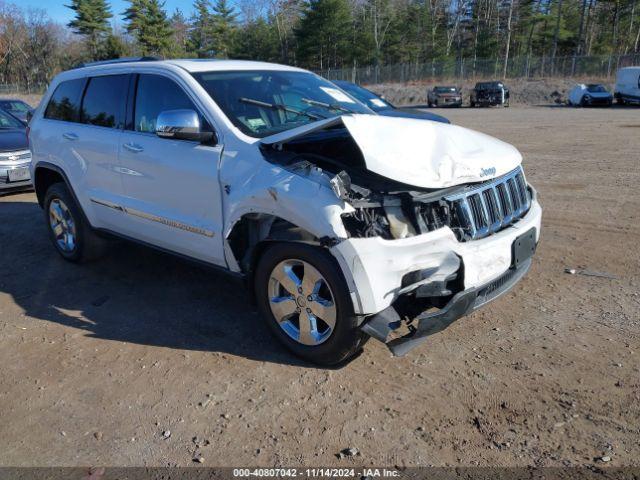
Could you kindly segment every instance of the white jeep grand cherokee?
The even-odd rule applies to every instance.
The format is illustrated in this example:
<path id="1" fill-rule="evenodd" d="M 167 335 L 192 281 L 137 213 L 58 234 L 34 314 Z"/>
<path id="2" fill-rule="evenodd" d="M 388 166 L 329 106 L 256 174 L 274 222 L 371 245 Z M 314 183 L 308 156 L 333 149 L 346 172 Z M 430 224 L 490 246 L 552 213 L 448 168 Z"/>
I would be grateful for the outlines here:
<path id="1" fill-rule="evenodd" d="M 527 271 L 539 237 L 541 212 L 534 189 L 525 181 L 520 154 L 513 146 L 463 127 L 429 121 L 379 116 L 328 81 L 298 68 L 256 62 L 142 59 L 92 64 L 57 75 L 31 121 L 32 176 L 55 249 L 67 260 L 78 262 L 98 254 L 106 236 L 116 235 L 223 268 L 245 278 L 261 312 L 276 337 L 298 355 L 320 364 L 336 364 L 352 356 L 371 335 L 386 344 L 395 355 L 402 355 L 424 339 L 510 289 Z"/>

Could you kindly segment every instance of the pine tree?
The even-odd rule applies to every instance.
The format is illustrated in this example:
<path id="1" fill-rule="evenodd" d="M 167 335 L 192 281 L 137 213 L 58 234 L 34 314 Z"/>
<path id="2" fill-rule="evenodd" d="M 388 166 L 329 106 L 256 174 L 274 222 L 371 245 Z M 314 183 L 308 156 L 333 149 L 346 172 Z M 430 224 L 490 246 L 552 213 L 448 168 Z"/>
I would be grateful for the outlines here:
<path id="1" fill-rule="evenodd" d="M 227 0 L 217 0 L 215 5 L 213 6 L 212 25 L 213 40 L 212 45 L 216 57 L 224 58 L 228 58 L 230 53 L 233 48 L 235 40 L 235 36 L 237 31 L 237 15 L 232 7 L 228 5 Z"/>
<path id="2" fill-rule="evenodd" d="M 234 47 L 232 54 L 233 58 L 253 60 L 276 62 L 280 61 L 279 42 L 277 27 L 272 19 L 267 19 L 259 17 L 254 20 L 248 22 L 243 26 L 241 35 L 238 35 Z"/>
<path id="3" fill-rule="evenodd" d="M 122 15 L 126 23 L 126 32 L 137 37 L 143 29 L 144 18 L 146 11 L 147 0 L 129 0 L 130 5 L 129 6 Z"/>
<path id="4" fill-rule="evenodd" d="M 183 57 L 187 53 L 188 43 L 188 37 L 189 23 L 180 9 L 176 9 L 170 19 L 171 28 L 173 32 L 171 56 Z"/>
<path id="5" fill-rule="evenodd" d="M 128 45 L 123 41 L 122 37 L 113 33 L 109 33 L 100 47 L 97 59 L 101 60 L 105 60 L 123 57 L 128 55 L 129 53 Z"/>
<path id="6" fill-rule="evenodd" d="M 111 29 L 107 21 L 113 16 L 105 0 L 72 0 L 71 5 L 65 5 L 75 12 L 75 18 L 67 24 L 76 33 L 86 36 L 91 59 L 97 59 L 99 47 L 106 34 Z"/>
<path id="7" fill-rule="evenodd" d="M 191 27 L 189 35 L 189 49 L 195 53 L 199 58 L 205 58 L 213 56 L 213 49 L 212 45 L 213 39 L 213 32 L 212 17 L 210 9 L 211 7 L 209 0 L 195 0 L 194 5 L 194 13 L 191 19 Z"/>
<path id="8" fill-rule="evenodd" d="M 301 20 L 295 34 L 299 42 L 298 55 L 302 63 L 310 67 L 335 68 L 342 66 L 349 57 L 351 14 L 347 0 L 309 0 L 304 8 Z"/>
<path id="9" fill-rule="evenodd" d="M 143 55 L 156 55 L 165 56 L 170 53 L 171 47 L 172 30 L 165 11 L 164 10 L 164 3 L 157 0 L 129 0 L 130 4 L 129 8 L 123 13 L 124 18 L 127 23 L 127 32 L 135 36 L 140 50 Z"/>

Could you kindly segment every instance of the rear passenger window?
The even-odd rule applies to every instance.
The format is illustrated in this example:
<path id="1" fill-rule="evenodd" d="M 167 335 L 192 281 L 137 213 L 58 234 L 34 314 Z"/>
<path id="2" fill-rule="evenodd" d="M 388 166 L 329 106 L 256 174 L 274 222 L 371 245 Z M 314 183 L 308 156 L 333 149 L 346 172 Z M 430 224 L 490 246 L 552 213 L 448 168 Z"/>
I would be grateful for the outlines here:
<path id="1" fill-rule="evenodd" d="M 128 86 L 128 75 L 110 75 L 104 76 L 90 78 L 82 103 L 81 116 L 80 120 L 82 123 L 99 126 L 115 128 L 123 128 L 125 114 L 127 90 Z"/>
<path id="2" fill-rule="evenodd" d="M 45 111 L 44 117 L 48 119 L 63 120 L 63 121 L 76 122 L 79 120 L 80 108 L 80 102 L 83 88 L 85 84 L 85 78 L 62 82 L 55 90 L 49 102 Z"/>
<path id="3" fill-rule="evenodd" d="M 156 122 L 158 115 L 163 111 L 181 109 L 188 109 L 198 111 L 185 92 L 174 82 L 168 78 L 156 75 L 144 74 L 140 74 L 138 81 L 135 108 L 135 130 L 141 132 L 155 132 Z"/>

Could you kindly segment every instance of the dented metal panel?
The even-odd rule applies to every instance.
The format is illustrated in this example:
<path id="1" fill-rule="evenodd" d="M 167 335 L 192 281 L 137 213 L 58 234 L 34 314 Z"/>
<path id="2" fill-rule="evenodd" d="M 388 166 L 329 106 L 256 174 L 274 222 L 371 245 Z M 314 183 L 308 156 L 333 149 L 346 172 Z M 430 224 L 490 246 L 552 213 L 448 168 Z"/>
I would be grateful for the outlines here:
<path id="1" fill-rule="evenodd" d="M 416 119 L 386 117 L 375 115 L 358 114 L 326 119 L 265 138 L 260 142 L 266 146 L 288 142 L 321 129 L 332 127 L 342 122 L 361 150 L 368 170 L 395 181 L 421 188 L 442 188 L 487 180 L 503 175 L 521 164 L 522 156 L 515 147 L 492 137 L 460 126 Z"/>
<path id="2" fill-rule="evenodd" d="M 361 310 L 356 313 L 367 315 L 379 312 L 390 306 L 400 293 L 403 276 L 415 270 L 434 268 L 434 281 L 445 272 L 440 268 L 450 262 L 451 255 L 458 255 L 464 266 L 464 281 L 462 286 L 466 289 L 481 286 L 500 276 L 511 266 L 512 244 L 516 237 L 535 226 L 539 236 L 541 216 L 541 209 L 534 196 L 529 212 L 518 222 L 507 228 L 488 237 L 471 242 L 459 242 L 450 228 L 444 228 L 420 235 L 397 240 L 384 240 L 379 237 L 369 238 L 352 238 L 341 242 L 331 248 L 332 253 L 341 259 L 341 263 L 347 267 L 344 274 L 351 277 L 360 299 Z"/>

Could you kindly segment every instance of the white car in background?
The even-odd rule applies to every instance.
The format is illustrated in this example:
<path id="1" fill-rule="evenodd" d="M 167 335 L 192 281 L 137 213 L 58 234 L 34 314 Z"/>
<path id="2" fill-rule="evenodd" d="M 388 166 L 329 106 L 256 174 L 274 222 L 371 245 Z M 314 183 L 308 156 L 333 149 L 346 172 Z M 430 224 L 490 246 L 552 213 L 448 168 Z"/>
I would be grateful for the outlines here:
<path id="1" fill-rule="evenodd" d="M 31 121 L 30 145 L 33 155 L 32 171 L 37 195 L 53 245 L 63 258 L 76 263 L 98 254 L 106 235 L 115 235 L 219 267 L 245 279 L 261 313 L 275 336 L 297 355 L 321 364 L 336 364 L 353 356 L 370 336 L 385 342 L 394 354 L 402 355 L 429 336 L 506 292 L 527 273 L 540 235 L 541 211 L 534 189 L 527 183 L 517 148 L 494 138 L 459 126 L 417 119 L 380 116 L 320 76 L 298 68 L 257 62 L 192 60 L 126 61 L 95 64 L 61 73 L 53 81 Z"/>
<path id="2" fill-rule="evenodd" d="M 618 71 L 614 93 L 615 98 L 619 104 L 633 104 L 640 105 L 640 66 L 622 68 Z"/>
<path id="3" fill-rule="evenodd" d="M 568 97 L 568 104 L 574 106 L 611 106 L 613 102 L 613 96 L 603 84 L 578 84 L 570 90 Z"/>

